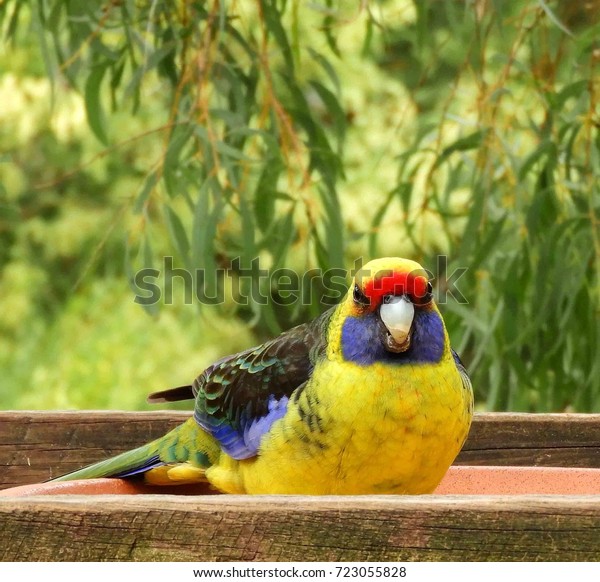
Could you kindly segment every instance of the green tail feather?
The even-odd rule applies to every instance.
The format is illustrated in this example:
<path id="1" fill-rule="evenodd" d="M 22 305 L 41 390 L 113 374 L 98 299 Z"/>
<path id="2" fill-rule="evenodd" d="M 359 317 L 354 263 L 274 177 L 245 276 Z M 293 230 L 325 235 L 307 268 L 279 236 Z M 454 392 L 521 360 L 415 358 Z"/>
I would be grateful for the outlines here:
<path id="1" fill-rule="evenodd" d="M 56 478 L 51 481 L 66 481 L 78 479 L 90 479 L 108 477 L 124 477 L 142 473 L 156 466 L 163 464 L 189 462 L 196 467 L 208 468 L 212 463 L 210 459 L 217 450 L 213 439 L 197 426 L 195 420 L 191 418 L 162 437 L 145 445 L 106 460 Z"/>

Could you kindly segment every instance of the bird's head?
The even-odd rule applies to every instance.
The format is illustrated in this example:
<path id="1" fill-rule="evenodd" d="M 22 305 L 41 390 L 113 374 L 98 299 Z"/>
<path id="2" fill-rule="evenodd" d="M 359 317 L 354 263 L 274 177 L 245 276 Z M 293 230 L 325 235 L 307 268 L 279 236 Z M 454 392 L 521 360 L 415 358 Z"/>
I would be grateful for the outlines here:
<path id="1" fill-rule="evenodd" d="M 439 361 L 443 354 L 446 341 L 446 332 L 433 298 L 432 286 L 427 273 L 422 266 L 411 260 L 399 258 L 384 258 L 371 261 L 358 271 L 341 308 L 342 317 L 341 346 L 343 358 L 365 364 L 377 361 L 411 362 L 418 361 Z"/>

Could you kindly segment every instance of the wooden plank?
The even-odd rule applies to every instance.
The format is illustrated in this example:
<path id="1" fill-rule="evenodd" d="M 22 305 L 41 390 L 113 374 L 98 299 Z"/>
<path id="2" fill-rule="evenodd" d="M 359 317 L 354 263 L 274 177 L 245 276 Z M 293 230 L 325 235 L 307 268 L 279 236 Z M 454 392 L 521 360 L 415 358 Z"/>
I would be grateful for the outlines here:
<path id="1" fill-rule="evenodd" d="M 587 467 L 600 468 L 600 414 L 567 414 L 483 413 L 475 416 L 470 434 L 455 464 L 481 465 L 552 466 Z"/>
<path id="2" fill-rule="evenodd" d="M 160 436 L 190 416 L 185 412 L 129 412 L 95 411 L 61 412 L 28 411 L 24 412 L 0 412 L 0 488 L 42 481 L 137 446 Z M 536 414 L 484 413 L 476 415 L 469 437 L 462 452 L 457 460 L 457 464 L 490 465 L 516 465 L 600 467 L 600 414 Z"/>
<path id="3" fill-rule="evenodd" d="M 0 412 L 0 489 L 18 485 L 43 481 L 138 446 L 160 436 L 190 416 L 184 412 L 136 412 L 88 411 L 66 412 L 27 411 L 23 412 Z"/>
<path id="4" fill-rule="evenodd" d="M 400 562 L 416 560 L 473 561 L 578 561 L 597 560 L 600 555 L 600 496 L 569 497 L 565 496 L 473 497 L 415 496 L 306 497 L 280 496 L 177 497 L 166 495 L 129 496 L 0 498 L 0 559 L 4 561 L 89 561 L 124 560 L 145 561 L 160 560 L 181 561 L 379 561 Z"/>

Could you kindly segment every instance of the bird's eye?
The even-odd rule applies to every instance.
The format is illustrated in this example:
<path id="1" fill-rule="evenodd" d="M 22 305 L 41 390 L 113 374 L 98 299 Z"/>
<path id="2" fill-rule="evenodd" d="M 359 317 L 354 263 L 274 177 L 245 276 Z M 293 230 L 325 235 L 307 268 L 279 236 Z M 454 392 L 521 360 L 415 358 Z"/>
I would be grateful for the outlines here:
<path id="1" fill-rule="evenodd" d="M 357 284 L 355 284 L 353 292 L 353 298 L 355 303 L 362 306 L 366 306 L 370 304 L 370 302 L 367 296 L 363 293 L 362 292 Z"/>
<path id="2" fill-rule="evenodd" d="M 432 301 L 433 297 L 433 287 L 432 283 L 428 281 L 426 285 L 425 292 L 424 296 L 418 298 L 416 302 L 417 304 L 422 305 L 426 305 L 430 303 Z"/>

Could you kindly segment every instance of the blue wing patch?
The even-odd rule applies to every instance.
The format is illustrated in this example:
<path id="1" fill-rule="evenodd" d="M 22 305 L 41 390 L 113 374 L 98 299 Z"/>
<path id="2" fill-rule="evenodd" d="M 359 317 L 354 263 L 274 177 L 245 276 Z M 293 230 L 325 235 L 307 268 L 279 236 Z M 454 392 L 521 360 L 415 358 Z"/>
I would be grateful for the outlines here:
<path id="1" fill-rule="evenodd" d="M 217 418 L 208 414 L 199 412 L 197 408 L 194 413 L 194 417 L 199 426 L 221 443 L 222 450 L 234 459 L 239 460 L 247 459 L 256 455 L 263 437 L 270 430 L 273 423 L 285 415 L 289 399 L 285 396 L 278 399 L 272 396 L 268 399 L 268 413 L 260 418 L 249 418 L 248 414 L 242 413 L 240 418 L 238 430 L 226 420 Z"/>

